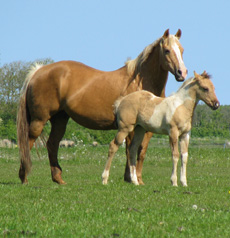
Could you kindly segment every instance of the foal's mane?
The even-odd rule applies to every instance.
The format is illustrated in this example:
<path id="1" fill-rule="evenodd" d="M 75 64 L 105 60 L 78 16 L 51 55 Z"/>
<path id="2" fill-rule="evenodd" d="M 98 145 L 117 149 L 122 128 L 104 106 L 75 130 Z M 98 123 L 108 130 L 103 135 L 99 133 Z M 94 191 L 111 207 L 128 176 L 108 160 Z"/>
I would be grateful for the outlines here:
<path id="1" fill-rule="evenodd" d="M 131 60 L 127 60 L 125 64 L 126 64 L 127 68 L 127 71 L 130 76 L 139 72 L 142 65 L 148 58 L 151 53 L 152 53 L 154 49 L 159 43 L 161 39 L 162 38 L 159 38 L 151 44 L 146 47 L 138 56 L 136 59 Z"/>
<path id="2" fill-rule="evenodd" d="M 192 84 L 192 83 L 196 77 L 192 77 L 190 78 L 183 82 L 183 83 L 179 89 L 178 88 L 178 92 L 179 90 L 186 87 L 190 84 Z M 209 74 L 205 71 L 200 75 L 200 76 L 205 79 L 211 79 L 211 75 Z"/>
<path id="3" fill-rule="evenodd" d="M 192 84 L 192 81 L 196 78 L 192 77 L 183 82 L 183 84 L 181 86 L 178 90 L 178 91 L 183 88 L 184 88 L 190 84 L 191 82 Z"/>

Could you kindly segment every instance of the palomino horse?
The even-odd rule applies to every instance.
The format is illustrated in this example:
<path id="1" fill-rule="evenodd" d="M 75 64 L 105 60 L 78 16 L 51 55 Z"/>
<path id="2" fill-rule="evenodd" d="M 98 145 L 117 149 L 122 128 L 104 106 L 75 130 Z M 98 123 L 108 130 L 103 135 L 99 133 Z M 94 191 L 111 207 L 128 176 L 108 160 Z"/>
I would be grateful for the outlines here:
<path id="1" fill-rule="evenodd" d="M 105 72 L 97 70 L 78 62 L 68 61 L 63 61 L 44 66 L 35 66 L 29 73 L 25 81 L 23 88 L 19 106 L 17 122 L 18 140 L 20 151 L 21 162 L 19 174 L 22 183 L 27 183 L 27 176 L 31 167 L 30 151 L 35 141 L 41 133 L 46 122 L 50 119 L 51 125 L 51 132 L 47 142 L 47 146 L 51 170 L 52 180 L 60 184 L 64 184 L 61 174 L 62 171 L 57 158 L 59 143 L 64 134 L 68 120 L 70 117 L 79 124 L 88 128 L 100 130 L 117 129 L 113 109 L 113 103 L 122 95 L 126 95 L 140 89 L 144 89 L 152 92 L 159 96 L 165 96 L 165 86 L 167 81 L 168 71 L 175 75 L 176 81 L 183 81 L 188 73 L 183 62 L 182 57 L 183 49 L 179 41 L 182 32 L 179 29 L 175 36 L 169 34 L 169 30 L 166 30 L 163 36 L 151 45 L 147 46 L 141 54 L 134 60 L 128 61 L 125 66 L 115 71 Z"/>
<path id="2" fill-rule="evenodd" d="M 179 159 L 178 140 L 179 139 L 182 166 L 180 180 L 183 186 L 187 186 L 186 167 L 188 155 L 189 135 L 192 125 L 192 119 L 195 108 L 199 100 L 203 101 L 214 110 L 218 108 L 220 104 L 215 94 L 213 85 L 208 74 L 204 71 L 202 75 L 200 75 L 194 72 L 195 77 L 186 80 L 178 91 L 172 96 L 165 98 L 160 98 L 149 92 L 143 90 L 132 93 L 115 102 L 115 111 L 118 127 L 118 131 L 115 138 L 111 142 L 109 148 L 108 159 L 102 176 L 103 184 L 107 184 L 108 180 L 111 163 L 114 156 L 119 147 L 130 132 L 135 131 L 133 140 L 129 149 L 130 157 L 131 182 L 137 185 L 139 184 L 136 173 L 135 158 L 139 147 L 144 137 L 144 134 L 148 131 L 159 134 L 164 134 L 169 135 L 170 143 L 172 154 L 173 168 L 171 178 L 172 185 L 177 187 L 177 164 Z"/>

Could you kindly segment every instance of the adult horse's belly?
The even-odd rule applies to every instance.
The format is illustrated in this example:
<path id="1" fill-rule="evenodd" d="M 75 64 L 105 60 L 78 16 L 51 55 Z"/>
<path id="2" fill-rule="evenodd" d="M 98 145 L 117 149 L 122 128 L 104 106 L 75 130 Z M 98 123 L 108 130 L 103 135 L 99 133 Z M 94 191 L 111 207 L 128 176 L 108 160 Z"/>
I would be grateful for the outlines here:
<path id="1" fill-rule="evenodd" d="M 82 90 L 82 89 L 78 91 L 66 100 L 66 105 L 64 109 L 73 120 L 85 127 L 92 129 L 100 129 L 104 130 L 111 129 L 115 129 L 115 117 L 113 111 L 113 105 L 117 97 L 112 95 L 111 94 L 110 90 L 103 89 L 95 87 L 90 88 L 92 89 L 87 88 L 87 90 Z"/>

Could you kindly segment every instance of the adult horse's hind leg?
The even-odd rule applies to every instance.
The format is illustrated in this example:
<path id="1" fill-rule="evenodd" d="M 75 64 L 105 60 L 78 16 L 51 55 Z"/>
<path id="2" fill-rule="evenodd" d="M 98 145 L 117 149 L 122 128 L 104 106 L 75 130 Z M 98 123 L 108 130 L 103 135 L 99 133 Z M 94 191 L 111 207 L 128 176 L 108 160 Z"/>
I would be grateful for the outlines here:
<path id="1" fill-rule="evenodd" d="M 33 119 L 30 123 L 29 128 L 29 147 L 30 151 L 35 141 L 40 135 L 42 132 L 44 126 L 44 122 L 43 121 L 35 120 L 33 122 Z M 19 177 L 21 181 L 23 184 L 27 184 L 28 183 L 26 170 L 25 165 L 21 162 L 19 170 Z M 31 167 L 31 161 L 28 161 L 29 165 L 27 166 Z"/>
<path id="2" fill-rule="evenodd" d="M 62 170 L 58 162 L 58 157 L 57 159 L 58 153 L 59 143 L 64 135 L 69 117 L 63 110 L 55 115 L 50 119 L 51 125 L 51 132 L 49 138 L 47 142 L 47 147 L 49 158 L 50 163 L 52 180 L 57 183 L 60 184 L 65 184 L 61 176 L 62 172 Z"/>

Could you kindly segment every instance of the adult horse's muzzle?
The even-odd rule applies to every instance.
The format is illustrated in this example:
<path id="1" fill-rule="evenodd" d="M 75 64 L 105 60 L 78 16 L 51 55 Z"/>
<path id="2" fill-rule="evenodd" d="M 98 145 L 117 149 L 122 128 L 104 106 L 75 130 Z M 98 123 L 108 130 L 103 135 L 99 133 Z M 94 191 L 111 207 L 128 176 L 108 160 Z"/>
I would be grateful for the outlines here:
<path id="1" fill-rule="evenodd" d="M 180 82 L 184 81 L 187 76 L 188 71 L 186 68 L 183 70 L 180 69 L 176 70 L 175 75 L 176 80 L 179 82 Z"/>

